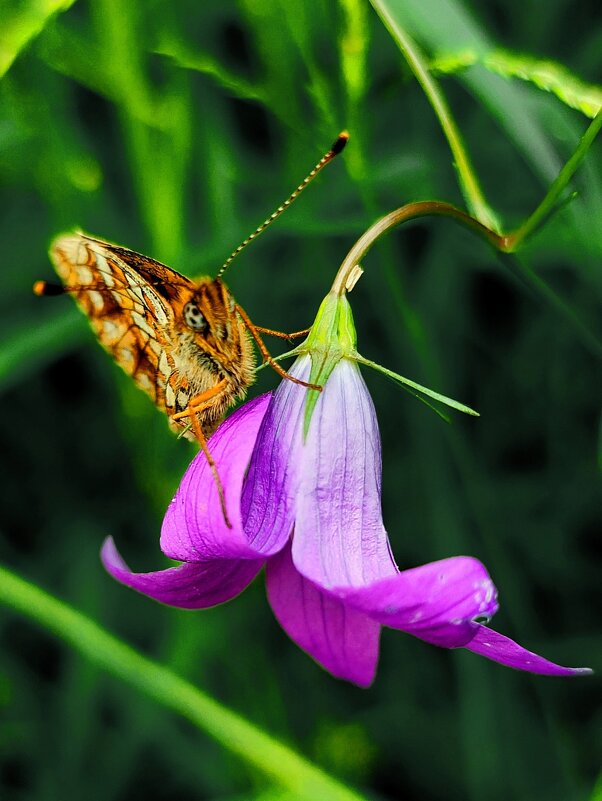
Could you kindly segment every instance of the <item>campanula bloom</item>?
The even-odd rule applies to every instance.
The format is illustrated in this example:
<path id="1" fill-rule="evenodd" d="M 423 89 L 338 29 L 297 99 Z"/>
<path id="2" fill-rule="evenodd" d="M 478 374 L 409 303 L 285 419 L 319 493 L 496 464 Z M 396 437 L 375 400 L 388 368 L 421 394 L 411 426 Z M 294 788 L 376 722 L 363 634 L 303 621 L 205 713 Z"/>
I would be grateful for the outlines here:
<path id="1" fill-rule="evenodd" d="M 547 675 L 569 675 L 587 670 L 561 667 L 527 650 L 483 624 L 497 611 L 497 591 L 482 563 L 471 557 L 459 556 L 400 571 L 394 561 L 381 513 L 381 445 L 375 410 L 359 368 L 351 310 L 343 293 L 331 293 L 323 304 L 308 340 L 296 350 L 299 356 L 291 371 L 296 378 L 324 386 L 321 393 L 284 380 L 273 394 L 262 395 L 241 407 L 221 425 L 208 443 L 223 484 L 231 527 L 225 523 L 216 484 L 202 452 L 192 461 L 165 516 L 161 534 L 161 551 L 183 564 L 153 573 L 131 573 L 109 538 L 101 553 L 106 568 L 117 580 L 162 603 L 189 609 L 202 609 L 229 600 L 241 592 L 265 566 L 268 598 L 277 619 L 291 638 L 331 674 L 366 687 L 375 676 L 381 626 L 397 629 L 444 648 L 462 647 L 510 667 Z"/>

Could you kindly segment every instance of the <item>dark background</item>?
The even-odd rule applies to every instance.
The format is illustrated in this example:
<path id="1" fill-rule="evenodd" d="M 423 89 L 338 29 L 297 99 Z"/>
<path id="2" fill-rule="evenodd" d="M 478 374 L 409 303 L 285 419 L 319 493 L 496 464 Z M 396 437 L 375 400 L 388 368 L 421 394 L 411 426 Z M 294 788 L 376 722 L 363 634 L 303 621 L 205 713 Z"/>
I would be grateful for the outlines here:
<path id="1" fill-rule="evenodd" d="M 163 512 L 194 450 L 170 434 L 163 418 L 101 350 L 70 298 L 38 299 L 29 290 L 35 278 L 54 278 L 46 254 L 51 237 L 74 226 L 149 254 L 190 275 L 213 274 L 228 254 L 293 189 L 343 127 L 352 133 L 348 148 L 284 217 L 237 261 L 228 276 L 233 293 L 258 324 L 291 331 L 309 325 L 346 251 L 377 216 L 413 200 L 437 198 L 463 205 L 448 147 L 431 108 L 373 8 L 362 2 L 221 2 L 83 0 L 47 24 L 0 82 L 0 229 L 2 276 L 0 323 L 0 449 L 3 465 L 0 554 L 4 563 L 73 605 L 373 798 L 562 801 L 592 798 L 599 761 L 601 711 L 598 679 L 547 679 L 514 672 L 466 653 L 442 651 L 396 632 L 384 631 L 378 679 L 367 692 L 330 678 L 289 641 L 270 614 L 261 578 L 237 601 L 205 613 L 187 613 L 158 606 L 113 582 L 98 563 L 99 544 L 111 533 L 135 570 L 161 567 L 158 537 Z M 384 518 L 402 568 L 465 552 L 484 560 L 501 592 L 495 627 L 561 664 L 602 666 L 599 504 L 596 459 L 599 424 L 599 365 L 581 334 L 469 232 L 439 218 L 420 222 L 393 234 L 364 260 L 366 273 L 351 296 L 362 354 L 479 409 L 480 420 L 455 414 L 452 427 L 377 374 L 366 374 L 383 432 Z M 0 619 L 0 794 L 5 801 L 280 799 L 266 782 L 196 730 L 96 669 L 52 637 L 3 608 Z M 490 204 L 507 230 L 521 222 L 536 206 L 588 123 L 584 117 L 529 84 L 505 81 L 476 67 L 442 82 Z M 602 34 L 598 4 L 572 0 L 466 3 L 409 0 L 405 24 L 428 54 L 465 47 L 457 16 L 461 13 L 489 44 L 556 60 L 587 81 L 599 83 Z M 601 187 L 599 142 L 572 183 L 580 193 L 520 255 L 570 305 L 578 321 L 600 334 Z M 277 385 L 276 375 L 263 370 L 252 394 Z M 3 6 L 12 23 L 30 4 Z M 345 53 L 357 82 L 341 67 Z"/>

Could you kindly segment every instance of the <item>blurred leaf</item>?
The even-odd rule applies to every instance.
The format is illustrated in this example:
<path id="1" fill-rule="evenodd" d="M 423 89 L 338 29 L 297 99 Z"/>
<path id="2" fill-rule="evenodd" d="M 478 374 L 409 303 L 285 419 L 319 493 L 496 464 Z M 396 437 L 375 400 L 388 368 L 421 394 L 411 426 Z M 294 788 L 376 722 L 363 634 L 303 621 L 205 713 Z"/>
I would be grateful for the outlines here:
<path id="1" fill-rule="evenodd" d="M 511 78 L 515 77 L 532 83 L 539 88 L 554 94 L 567 105 L 580 111 L 592 119 L 602 107 L 602 87 L 584 83 L 563 66 L 551 60 L 541 60 L 525 54 L 519 54 L 500 49 L 495 50 L 480 57 L 476 52 L 465 49 L 456 53 L 440 54 L 431 61 L 430 69 L 439 74 L 452 74 L 471 66 L 479 61 L 488 69 L 504 77 Z"/>
<path id="2" fill-rule="evenodd" d="M 380 4 L 433 53 L 469 50 L 477 53 L 479 59 L 496 47 L 475 19 L 458 0 L 379 0 Z M 460 77 L 493 114 L 544 179 L 548 182 L 554 178 L 560 167 L 559 159 L 550 144 L 544 126 L 522 101 L 519 88 L 512 85 L 480 68 L 465 71 Z"/>
<path id="3" fill-rule="evenodd" d="M 156 105 L 149 103 L 147 98 L 141 98 L 138 93 L 130 93 L 122 82 L 114 79 L 113 74 L 106 69 L 106 60 L 102 43 L 91 41 L 89 34 L 85 36 L 63 25 L 52 27 L 37 44 L 37 53 L 51 69 L 71 79 L 87 89 L 125 109 L 137 120 L 151 128 L 164 129 L 167 123 L 164 111 Z"/>
<path id="4" fill-rule="evenodd" d="M 67 10 L 72 6 L 75 0 L 21 0 L 17 4 L 17 8 L 13 7 L 7 10 L 8 3 L 4 0 L 0 8 L 2 15 L 2 24 L 0 28 L 0 79 L 4 76 L 20 52 L 37 36 L 41 33 L 54 16 Z"/>
<path id="5" fill-rule="evenodd" d="M 34 324 L 29 321 L 8 332 L 3 339 L 0 349 L 0 392 L 4 392 L 24 380 L 33 372 L 40 369 L 46 364 L 76 347 L 85 339 L 88 332 L 79 312 L 75 308 Z"/>
<path id="6" fill-rule="evenodd" d="M 260 88 L 255 87 L 227 70 L 223 66 L 206 54 L 202 53 L 191 53 L 180 43 L 164 38 L 155 49 L 156 53 L 172 60 L 178 67 L 199 72 L 215 79 L 216 83 L 234 95 L 241 98 L 263 102 L 267 102 L 267 98 Z"/>
<path id="7" fill-rule="evenodd" d="M 33 584 L 0 566 L 0 599 L 11 609 L 30 618 L 62 639 L 100 667 L 149 696 L 156 702 L 187 718 L 193 724 L 288 791 L 307 801 L 315 801 L 316 797 L 329 801 L 364 801 L 364 797 L 334 778 L 276 739 L 166 668 L 147 658 L 109 633 L 82 613 L 41 590 Z"/>
<path id="8" fill-rule="evenodd" d="M 598 777 L 595 787 L 593 789 L 590 799 L 590 801 L 602 801 L 602 772 Z"/>

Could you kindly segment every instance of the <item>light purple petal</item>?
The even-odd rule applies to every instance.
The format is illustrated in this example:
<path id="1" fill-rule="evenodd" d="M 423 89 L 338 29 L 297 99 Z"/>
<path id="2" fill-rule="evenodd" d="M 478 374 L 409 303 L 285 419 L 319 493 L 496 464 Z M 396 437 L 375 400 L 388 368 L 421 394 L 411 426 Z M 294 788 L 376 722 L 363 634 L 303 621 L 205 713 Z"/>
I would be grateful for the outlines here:
<path id="1" fill-rule="evenodd" d="M 266 578 L 268 598 L 276 617 L 287 634 L 305 651 L 334 676 L 347 680 L 363 687 L 369 686 L 374 679 L 378 658 L 380 625 L 365 615 L 347 606 L 341 601 L 323 592 L 299 574 L 291 560 L 289 546 L 268 561 L 266 569 Z"/>
<path id="2" fill-rule="evenodd" d="M 161 549 L 171 558 L 187 562 L 217 559 L 254 559 L 270 553 L 269 549 L 264 553 L 250 544 L 244 529 L 241 511 L 241 494 L 243 482 L 260 426 L 270 401 L 270 395 L 264 395 L 243 405 L 221 424 L 207 445 L 215 461 L 224 490 L 228 515 L 233 528 L 227 526 L 222 513 L 217 486 L 204 454 L 200 451 L 186 472 L 165 516 L 161 534 Z M 276 546 L 281 548 L 286 540 L 287 532 Z"/>
<path id="3" fill-rule="evenodd" d="M 397 572 L 382 519 L 381 504 L 381 456 L 379 432 L 373 404 L 357 364 L 343 358 L 335 368 L 317 402 L 305 444 L 294 454 L 301 464 L 298 484 L 293 559 L 296 567 L 304 576 L 324 588 L 365 586 Z"/>
<path id="4" fill-rule="evenodd" d="M 241 505 L 246 533 L 250 543 L 264 554 L 281 550 L 283 537 L 289 538 L 294 523 L 296 487 L 301 457 L 302 427 L 303 413 L 308 389 L 284 379 L 275 391 L 258 433 L 256 445 L 243 489 Z M 301 356 L 290 369 L 290 374 L 304 381 L 308 381 L 311 365 L 309 356 Z"/>
<path id="5" fill-rule="evenodd" d="M 476 633 L 472 640 L 464 646 L 466 649 L 506 666 L 536 674 L 555 676 L 585 675 L 593 672 L 588 668 L 569 668 L 560 666 L 526 649 L 507 637 L 485 626 L 478 626 Z"/>
<path id="6" fill-rule="evenodd" d="M 379 581 L 368 587 L 351 590 L 347 589 L 336 589 L 332 592 L 357 609 L 369 615 L 383 625 L 404 631 L 433 644 L 444 647 L 456 647 L 464 645 L 474 636 L 474 625 L 471 621 L 480 616 L 488 619 L 497 611 L 496 590 L 484 566 L 476 559 L 469 557 L 453 557 L 404 571 L 393 577 Z"/>
<path id="7" fill-rule="evenodd" d="M 204 562 L 187 563 L 160 571 L 145 573 L 132 573 L 116 549 L 113 539 L 110 537 L 105 540 L 101 553 L 101 559 L 107 571 L 118 581 L 157 601 L 172 606 L 190 609 L 206 608 L 229 600 L 239 594 L 253 579 L 263 565 L 263 560 L 234 560 L 220 559 Z"/>

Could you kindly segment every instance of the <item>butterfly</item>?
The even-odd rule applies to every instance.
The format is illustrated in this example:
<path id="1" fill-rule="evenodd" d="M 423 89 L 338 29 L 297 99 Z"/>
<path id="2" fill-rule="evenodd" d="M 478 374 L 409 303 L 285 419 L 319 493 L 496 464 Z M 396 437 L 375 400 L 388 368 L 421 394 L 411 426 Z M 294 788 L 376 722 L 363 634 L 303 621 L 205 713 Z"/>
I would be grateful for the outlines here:
<path id="1" fill-rule="evenodd" d="M 201 278 L 194 281 L 155 260 L 136 252 L 81 233 L 62 235 L 51 244 L 50 257 L 63 283 L 62 291 L 68 289 L 86 315 L 100 342 L 119 365 L 168 417 L 173 428 L 181 431 L 188 418 L 196 426 L 197 422 L 205 439 L 214 431 L 230 405 L 243 397 L 254 379 L 255 357 L 250 337 L 233 297 L 221 279 Z"/>
<path id="2" fill-rule="evenodd" d="M 147 256 L 80 232 L 61 235 L 51 244 L 50 257 L 63 284 L 59 287 L 44 281 L 35 282 L 34 292 L 39 295 L 72 294 L 87 317 L 99 341 L 119 365 L 168 417 L 171 427 L 198 441 L 208 460 L 218 486 L 224 517 L 228 523 L 223 491 L 216 467 L 207 446 L 207 440 L 233 403 L 244 398 L 255 374 L 254 339 L 264 360 L 282 376 L 292 381 L 318 389 L 287 374 L 270 355 L 261 337 L 265 333 L 292 339 L 308 332 L 284 334 L 254 325 L 242 307 L 237 304 L 222 278 L 231 261 L 291 204 L 318 172 L 344 148 L 349 136 L 344 132 L 285 202 L 252 233 L 229 257 L 214 278 L 189 279 L 175 270 Z"/>

